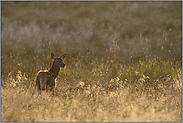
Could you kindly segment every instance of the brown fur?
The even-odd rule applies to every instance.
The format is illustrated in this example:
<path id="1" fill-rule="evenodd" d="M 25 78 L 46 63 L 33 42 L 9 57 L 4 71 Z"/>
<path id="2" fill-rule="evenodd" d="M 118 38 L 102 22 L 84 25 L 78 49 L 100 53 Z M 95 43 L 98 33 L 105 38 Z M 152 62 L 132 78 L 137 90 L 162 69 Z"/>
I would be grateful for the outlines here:
<path id="1" fill-rule="evenodd" d="M 51 57 L 53 60 L 53 64 L 50 70 L 48 71 L 39 71 L 37 75 L 36 80 L 37 89 L 41 94 L 41 91 L 48 90 L 46 91 L 50 90 L 52 93 L 52 95 L 54 95 L 54 91 L 56 83 L 55 84 L 55 80 L 59 72 L 61 66 L 63 69 L 65 66 L 64 62 L 63 64 L 63 59 L 66 57 L 67 53 L 66 53 L 60 57 L 59 58 L 55 58 L 54 54 L 52 53 L 51 52 Z"/>

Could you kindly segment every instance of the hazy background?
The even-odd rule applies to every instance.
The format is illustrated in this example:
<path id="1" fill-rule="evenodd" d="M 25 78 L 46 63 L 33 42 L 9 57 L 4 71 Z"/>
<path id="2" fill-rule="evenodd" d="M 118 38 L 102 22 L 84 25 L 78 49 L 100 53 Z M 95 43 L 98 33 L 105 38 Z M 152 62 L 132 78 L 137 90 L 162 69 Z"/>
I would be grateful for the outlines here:
<path id="1" fill-rule="evenodd" d="M 5 71 L 5 67 L 11 67 L 10 63 L 15 67 L 18 63 L 22 63 L 23 65 L 36 62 L 40 64 L 40 59 L 44 62 L 43 58 L 46 60 L 50 60 L 50 52 L 60 55 L 66 52 L 68 53 L 67 60 L 69 65 L 78 60 L 84 64 L 88 64 L 93 60 L 106 60 L 113 55 L 110 50 L 114 51 L 114 42 L 117 43 L 116 51 L 118 62 L 123 62 L 138 61 L 146 56 L 151 57 L 158 56 L 166 60 L 170 60 L 180 61 L 182 57 L 181 53 L 182 49 L 181 32 L 182 28 L 181 11 L 181 2 L 2 2 L 2 60 L 2 75 Z"/>

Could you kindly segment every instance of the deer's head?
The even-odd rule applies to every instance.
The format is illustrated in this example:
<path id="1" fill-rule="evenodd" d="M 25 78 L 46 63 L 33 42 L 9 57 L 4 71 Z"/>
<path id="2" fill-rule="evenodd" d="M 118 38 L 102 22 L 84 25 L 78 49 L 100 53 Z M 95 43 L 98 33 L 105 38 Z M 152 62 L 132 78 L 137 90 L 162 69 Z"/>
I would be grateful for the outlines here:
<path id="1" fill-rule="evenodd" d="M 52 53 L 51 52 L 51 57 L 53 60 L 53 65 L 57 67 L 61 67 L 64 68 L 65 66 L 64 62 L 63 64 L 63 59 L 66 57 L 67 53 L 66 53 L 63 55 L 57 58 L 54 57 L 56 56 Z"/>

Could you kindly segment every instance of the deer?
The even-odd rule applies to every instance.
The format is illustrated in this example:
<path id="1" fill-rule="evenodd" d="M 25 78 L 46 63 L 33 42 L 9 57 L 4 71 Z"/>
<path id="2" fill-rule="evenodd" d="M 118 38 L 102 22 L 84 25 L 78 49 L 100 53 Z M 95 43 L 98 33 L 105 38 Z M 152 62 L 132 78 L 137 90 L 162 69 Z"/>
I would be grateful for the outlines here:
<path id="1" fill-rule="evenodd" d="M 53 96 L 54 96 L 55 84 L 56 86 L 55 80 L 57 77 L 60 70 L 60 68 L 64 68 L 65 66 L 64 62 L 63 64 L 63 60 L 67 55 L 67 53 L 66 53 L 63 55 L 57 58 L 55 56 L 51 51 L 51 57 L 53 61 L 52 68 L 51 66 L 50 70 L 47 71 L 43 70 L 45 71 L 40 71 L 37 73 L 36 82 L 37 90 L 39 93 L 40 95 L 42 91 L 46 90 L 46 91 L 50 90 L 52 95 Z"/>

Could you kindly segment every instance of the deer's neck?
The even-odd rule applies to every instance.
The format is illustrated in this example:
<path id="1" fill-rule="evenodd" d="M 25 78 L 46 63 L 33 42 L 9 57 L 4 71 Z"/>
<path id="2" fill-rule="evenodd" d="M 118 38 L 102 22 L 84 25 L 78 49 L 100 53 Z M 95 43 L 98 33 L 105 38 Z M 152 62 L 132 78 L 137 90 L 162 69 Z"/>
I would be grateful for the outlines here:
<path id="1" fill-rule="evenodd" d="M 50 71 L 53 76 L 55 80 L 56 76 L 57 78 L 60 68 L 61 67 L 57 67 L 53 65 L 52 66 L 49 71 L 49 73 Z"/>

